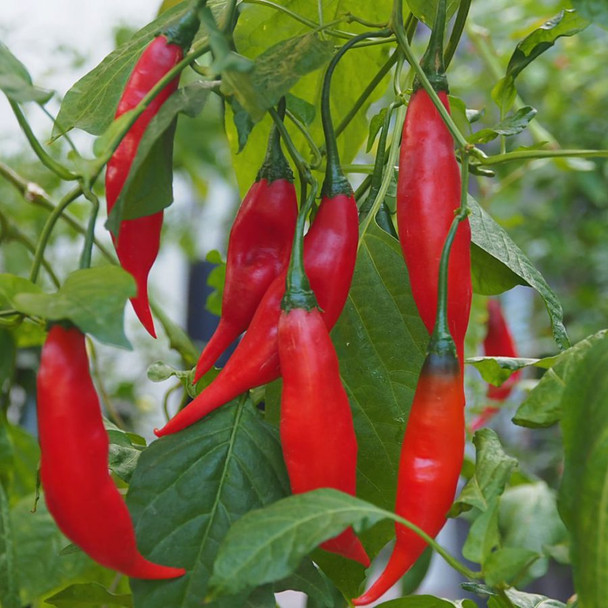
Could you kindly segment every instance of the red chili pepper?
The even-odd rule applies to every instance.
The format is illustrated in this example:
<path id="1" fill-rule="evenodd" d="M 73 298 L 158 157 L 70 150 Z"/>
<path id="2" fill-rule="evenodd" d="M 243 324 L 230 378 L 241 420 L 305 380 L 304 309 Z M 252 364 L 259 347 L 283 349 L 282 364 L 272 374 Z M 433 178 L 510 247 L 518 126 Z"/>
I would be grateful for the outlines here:
<path id="1" fill-rule="evenodd" d="M 319 309 L 307 310 L 296 308 L 280 314 L 278 334 L 278 346 L 283 382 L 281 404 L 280 432 L 284 456 L 293 493 L 301 493 L 324 487 L 330 487 L 355 495 L 357 444 L 349 401 L 341 382 L 337 355 Z M 369 558 L 351 527 L 338 536 L 323 543 L 321 547 L 369 566 Z"/>
<path id="2" fill-rule="evenodd" d="M 435 537 L 443 526 L 455 495 L 464 453 L 464 407 L 465 401 L 458 361 L 455 352 L 439 349 L 432 346 L 421 371 L 409 416 L 401 452 L 399 468 L 396 505 L 395 512 L 420 528 L 430 536 Z M 401 524 L 396 524 L 396 541 L 393 552 L 385 569 L 369 590 L 353 601 L 356 606 L 365 605 L 375 601 L 403 576 L 428 545 L 421 537 Z"/>
<path id="3" fill-rule="evenodd" d="M 410 99 L 403 130 L 400 157 L 397 199 L 397 215 L 399 236 L 409 275 L 412 293 L 420 315 L 430 334 L 433 330 L 436 315 L 438 270 L 443 244 L 461 199 L 461 181 L 459 168 L 455 156 L 453 138 L 425 89 L 417 89 Z M 455 342 L 461 367 L 464 361 L 464 339 L 468 324 L 472 291 L 470 269 L 470 223 L 466 220 L 460 224 L 454 244 L 449 265 L 448 316 L 450 330 Z M 449 102 L 445 91 L 438 92 L 444 106 L 449 110 Z"/>
<path id="4" fill-rule="evenodd" d="M 138 293 L 131 301 L 135 312 L 147 331 L 155 338 L 156 334 L 149 305 L 147 285 L 148 275 L 158 253 L 163 219 L 163 211 L 150 215 L 121 221 L 118 236 L 112 238 L 121 266 L 135 278 Z M 188 48 L 198 27 L 198 22 L 193 13 L 188 13 L 183 21 L 166 33 L 155 38 L 146 48 L 137 62 L 126 84 L 116 112 L 115 118 L 136 107 L 150 90 L 183 58 L 184 49 Z M 108 215 L 114 207 L 127 178 L 141 140 L 148 125 L 170 95 L 177 89 L 180 77 L 176 77 L 155 97 L 129 130 L 115 151 L 107 165 L 105 182 Z"/>
<path id="5" fill-rule="evenodd" d="M 254 183 L 247 194 L 237 214 L 230 233 L 226 266 L 226 276 L 222 304 L 222 314 L 218 327 L 204 349 L 197 363 L 194 382 L 198 381 L 211 367 L 224 350 L 247 328 L 262 298 L 273 280 L 286 269 L 289 259 L 297 213 L 297 198 L 289 165 L 281 150 L 279 132 L 274 128 L 271 134 L 266 159 Z"/>
<path id="6" fill-rule="evenodd" d="M 281 300 L 285 291 L 285 271 L 270 286 L 260 303 L 245 335 L 219 374 L 195 399 L 179 412 L 161 429 L 155 429 L 156 436 L 162 436 L 176 432 L 194 423 L 212 411 L 250 389 L 272 381 L 280 376 L 280 368 L 277 343 L 278 324 Z M 338 194 L 332 198 L 324 197 L 311 227 L 304 240 L 304 260 L 306 272 L 318 301 L 326 327 L 330 330 L 337 320 L 345 304 L 355 266 L 358 238 L 358 220 L 356 203 L 352 195 Z"/>
<path id="7" fill-rule="evenodd" d="M 184 574 L 186 570 L 156 564 L 145 559 L 137 549 L 133 525 L 125 503 L 113 482 L 108 470 L 108 436 L 103 424 L 99 401 L 90 374 L 84 336 L 78 329 L 56 325 L 51 328 L 43 348 L 37 380 L 37 403 L 39 438 L 41 453 L 40 476 L 48 509 L 62 532 L 92 558 L 102 565 L 134 578 L 157 579 L 174 578 Z"/>
<path id="8" fill-rule="evenodd" d="M 491 356 L 518 357 L 518 355 L 514 340 L 503 314 L 499 299 L 489 299 L 487 303 L 488 314 L 487 331 L 483 344 L 485 356 Z M 495 401 L 503 401 L 508 398 L 514 386 L 521 376 L 521 369 L 513 373 L 500 387 L 488 385 L 487 397 Z M 493 406 L 487 406 L 483 411 L 473 422 L 471 427 L 474 432 L 486 424 L 500 409 Z"/>

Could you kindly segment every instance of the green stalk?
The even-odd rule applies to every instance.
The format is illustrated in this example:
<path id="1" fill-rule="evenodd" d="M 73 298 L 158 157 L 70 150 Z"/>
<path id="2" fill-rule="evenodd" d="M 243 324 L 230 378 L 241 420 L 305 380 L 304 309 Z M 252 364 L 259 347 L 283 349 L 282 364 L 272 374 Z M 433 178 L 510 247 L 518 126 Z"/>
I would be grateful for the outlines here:
<path id="1" fill-rule="evenodd" d="M 400 136 L 405 118 L 406 110 L 405 106 L 401 106 L 396 110 L 395 123 L 393 133 L 393 137 L 386 164 L 386 168 L 381 186 L 367 215 L 360 224 L 359 233 L 361 238 L 366 233 L 372 220 L 376 215 L 381 205 L 385 198 L 390 186 L 400 148 Z M 360 238 L 358 247 L 364 241 Z"/>
<path id="2" fill-rule="evenodd" d="M 43 164 L 63 180 L 68 181 L 77 180 L 79 176 L 68 169 L 49 155 L 37 139 L 27 121 L 18 104 L 9 98 L 9 103 L 17 120 L 33 151 Z"/>
<path id="3" fill-rule="evenodd" d="M 437 350 L 438 346 L 448 347 L 455 352 L 455 346 L 449 330 L 448 319 L 448 276 L 449 258 L 453 242 L 460 222 L 468 218 L 468 177 L 469 173 L 468 156 L 466 151 L 462 155 L 461 170 L 461 199 L 460 206 L 451 225 L 443 247 L 440 261 L 438 279 L 438 295 L 436 321 L 431 339 L 430 350 Z"/>
<path id="4" fill-rule="evenodd" d="M 308 311 L 318 306 L 315 295 L 311 288 L 304 266 L 304 231 L 307 218 L 313 206 L 317 192 L 317 184 L 313 182 L 310 192 L 307 197 L 299 212 L 296 224 L 291 256 L 286 278 L 286 291 L 281 303 L 282 309 L 288 312 L 296 308 L 302 308 Z M 305 181 L 301 179 L 303 194 L 305 193 Z"/>
<path id="5" fill-rule="evenodd" d="M 303 123 L 291 112 L 287 109 L 286 115 L 300 132 L 307 142 L 311 152 L 313 159 L 310 164 L 311 167 L 316 168 L 320 166 L 322 162 L 322 156 L 320 151 L 312 137 Z"/>
<path id="6" fill-rule="evenodd" d="M 84 193 L 86 197 L 92 204 L 92 209 L 88 224 L 87 231 L 85 237 L 85 241 L 80 261 L 80 269 L 90 268 L 91 264 L 92 252 L 95 226 L 99 209 L 99 199 L 90 191 Z"/>
<path id="7" fill-rule="evenodd" d="M 322 188 L 322 196 L 333 198 L 341 194 L 352 195 L 352 189 L 341 168 L 336 137 L 333 127 L 330 108 L 330 88 L 332 75 L 339 61 L 347 51 L 359 42 L 371 37 L 388 37 L 392 33 L 387 29 L 358 35 L 341 47 L 331 60 L 326 71 L 323 84 L 321 100 L 321 115 L 325 141 L 327 158 L 325 179 Z"/>
<path id="8" fill-rule="evenodd" d="M 444 54 L 444 63 L 446 68 L 449 66 L 462 36 L 468 15 L 471 3 L 471 0 L 461 0 L 456 18 L 450 38 Z"/>
<path id="9" fill-rule="evenodd" d="M 551 149 L 549 150 L 517 150 L 510 152 L 480 158 L 480 164 L 485 165 L 496 165 L 519 160 L 532 160 L 569 157 L 588 158 L 608 158 L 608 150 L 586 150 L 564 149 Z"/>

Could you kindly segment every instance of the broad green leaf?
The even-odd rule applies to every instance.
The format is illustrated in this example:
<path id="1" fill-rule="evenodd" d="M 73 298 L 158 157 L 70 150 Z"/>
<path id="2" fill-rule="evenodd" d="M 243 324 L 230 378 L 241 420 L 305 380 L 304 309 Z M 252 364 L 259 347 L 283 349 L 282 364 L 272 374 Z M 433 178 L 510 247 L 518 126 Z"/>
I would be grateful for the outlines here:
<path id="1" fill-rule="evenodd" d="M 5 490 L 2 484 L 0 484 L 0 594 L 3 608 L 20 608 L 21 604 L 19 596 L 19 584 L 18 573 L 15 556 L 15 547 L 7 495 Z"/>
<path id="2" fill-rule="evenodd" d="M 18 294 L 26 293 L 39 294 L 43 293 L 41 288 L 37 285 L 33 284 L 30 280 L 10 274 L 0 274 L 0 308 L 7 309 L 15 308 L 14 297 Z"/>
<path id="3" fill-rule="evenodd" d="M 518 284 L 532 287 L 543 298 L 551 321 L 554 339 L 561 349 L 569 348 L 570 344 L 563 322 L 563 311 L 558 299 L 543 277 L 517 245 L 511 239 L 507 232 L 492 219 L 479 205 L 475 200 L 469 197 L 470 214 L 469 218 L 471 226 L 472 238 L 471 256 L 473 285 L 476 292 L 485 295 L 496 295 Z"/>
<path id="4" fill-rule="evenodd" d="M 572 5 L 580 14 L 584 18 L 593 23 L 601 26 L 606 29 L 608 26 L 608 6 L 604 0 L 572 0 Z"/>
<path id="5" fill-rule="evenodd" d="M 23 313 L 40 317 L 51 321 L 70 320 L 84 333 L 90 334 L 101 342 L 121 347 L 129 348 L 130 344 L 124 333 L 123 326 L 124 308 L 127 298 L 135 295 L 135 283 L 131 275 L 118 266 L 106 266 L 79 270 L 72 272 L 57 292 L 53 294 L 25 292 L 14 295 L 12 300 L 16 309 Z"/>
<path id="6" fill-rule="evenodd" d="M 500 543 L 500 537 L 498 523 L 498 497 L 494 497 L 489 502 L 487 508 L 478 515 L 471 525 L 468 535 L 462 550 L 463 556 L 468 560 L 480 564 L 484 563 L 487 558 L 490 554 Z"/>
<path id="7" fill-rule="evenodd" d="M 427 595 L 418 595 L 420 596 L 403 597 L 378 604 L 378 608 L 476 608 L 476 604 L 471 600 L 449 600 Z"/>
<path id="8" fill-rule="evenodd" d="M 129 483 L 135 469 L 143 448 L 145 447 L 145 440 L 143 446 L 139 443 L 134 443 L 131 438 L 129 433 L 123 431 L 106 422 L 106 428 L 108 432 L 109 440 L 109 467 L 112 472 L 125 482 Z"/>
<path id="9" fill-rule="evenodd" d="M 433 25 L 437 11 L 438 0 L 406 0 L 405 4 L 409 7 L 412 13 L 421 21 L 430 27 Z M 448 20 L 458 7 L 460 2 L 457 0 L 448 0 L 447 5 L 447 14 Z"/>
<path id="10" fill-rule="evenodd" d="M 227 70 L 223 73 L 222 84 L 222 92 L 229 96 L 234 95 L 240 104 L 249 114 L 254 122 L 258 122 L 264 115 L 267 109 L 276 105 L 282 96 L 289 92 L 296 82 L 303 76 L 318 69 L 331 58 L 333 46 L 330 42 L 321 40 L 317 35 L 311 33 L 281 41 L 269 48 L 255 59 L 253 71 L 249 72 Z"/>
<path id="11" fill-rule="evenodd" d="M 513 588 L 510 588 L 505 591 L 506 596 L 515 608 L 566 608 L 565 604 L 561 602 L 541 595 L 526 593 Z M 493 608 L 496 604 L 492 604 L 492 598 L 488 604 L 488 608 Z M 495 608 L 499 608 L 498 603 Z"/>
<path id="12" fill-rule="evenodd" d="M 243 7 L 234 35 L 237 51 L 253 59 L 265 52 L 269 47 L 290 37 L 296 37 L 310 33 L 310 28 L 283 12 L 265 6 L 248 4 Z M 333 121 L 337 126 L 351 108 L 353 103 L 387 61 L 390 44 L 350 50 L 341 60 L 332 78 L 331 110 Z M 236 158 L 237 136 L 231 120 L 227 120 L 227 130 L 233 154 L 233 162 L 240 191 L 243 195 L 255 178 L 263 157 L 271 121 L 267 117 L 251 133 L 246 147 Z M 368 120 L 366 113 L 371 104 L 381 97 L 390 78 L 386 76 L 370 95 L 354 119 L 337 139 L 342 163 L 350 163 L 364 144 L 368 133 Z M 319 147 L 323 142 L 319 103 L 323 72 L 317 71 L 303 76 L 289 92 L 314 107 L 315 117 L 308 125 L 310 135 Z M 357 6 L 357 16 L 374 23 L 384 23 L 391 11 L 392 0 L 377 0 L 376 2 L 364 3 Z M 281 5 L 314 23 L 318 23 L 318 5 L 310 0 L 284 0 Z M 329 0 L 323 3 L 324 21 L 328 23 L 345 15 L 352 7 L 347 0 Z M 287 126 L 297 148 L 307 157 L 309 147 L 303 136 L 287 120 Z M 358 32 L 362 30 L 356 24 L 349 24 L 348 29 Z M 324 170 L 321 166 L 316 177 L 322 182 Z"/>
<path id="13" fill-rule="evenodd" d="M 338 534 L 351 524 L 358 530 L 366 528 L 386 517 L 394 517 L 391 513 L 348 495 L 331 489 L 322 489 L 288 497 L 265 508 L 249 512 L 233 525 L 220 547 L 209 584 L 211 597 L 235 594 L 255 587 L 261 584 L 280 580 L 295 571 L 302 560 L 314 547 Z"/>
<path id="14" fill-rule="evenodd" d="M 33 494 L 36 488 L 37 474 L 37 470 L 40 458 L 40 452 L 38 441 L 29 433 L 24 429 L 18 426 L 8 425 L 8 433 L 13 452 L 13 467 L 11 473 L 10 497 L 11 504 L 24 497 Z"/>
<path id="15" fill-rule="evenodd" d="M 485 580 L 489 586 L 493 587 L 508 584 L 516 580 L 519 580 L 522 576 L 540 556 L 540 553 L 523 548 L 507 547 L 498 549 L 489 555 L 484 564 L 483 571 Z"/>
<path id="16" fill-rule="evenodd" d="M 506 117 L 496 125 L 490 128 L 482 129 L 472 134 L 468 139 L 471 143 L 487 143 L 499 136 L 514 136 L 525 130 L 538 111 L 530 106 L 524 106 L 511 115 Z"/>
<path id="17" fill-rule="evenodd" d="M 563 10 L 556 16 L 546 22 L 518 43 L 510 59 L 505 76 L 493 89 L 492 96 L 502 113 L 507 112 L 516 97 L 515 80 L 520 73 L 535 59 L 554 45 L 557 39 L 563 36 L 573 36 L 586 28 L 590 24 L 573 9 Z"/>
<path id="18" fill-rule="evenodd" d="M 602 340 L 591 347 L 577 363 L 568 378 L 562 401 L 561 427 L 564 446 L 564 472 L 559 494 L 559 511 L 571 537 L 571 553 L 575 585 L 581 606 L 601 607 L 608 596 L 608 475 L 608 376 L 606 372 L 608 364 L 608 341 Z"/>
<path id="19" fill-rule="evenodd" d="M 184 567 L 188 570 L 186 576 L 169 581 L 131 580 L 135 604 L 152 608 L 175 606 L 182 608 L 198 607 L 206 594 L 208 581 L 219 544 L 232 524 L 248 511 L 272 503 L 290 492 L 276 430 L 265 422 L 249 401 L 226 405 L 180 433 L 165 437 L 151 444 L 140 456 L 138 466 L 131 480 L 127 500 L 134 522 L 140 550 L 153 560 Z"/>
<path id="20" fill-rule="evenodd" d="M 499 387 L 503 383 L 516 371 L 529 366 L 546 367 L 542 360 L 537 359 L 502 357 L 474 357 L 466 359 L 466 363 L 476 368 L 480 373 L 484 381 Z"/>
<path id="21" fill-rule="evenodd" d="M 549 426 L 559 421 L 561 417 L 561 402 L 564 391 L 569 382 L 570 375 L 580 361 L 586 354 L 592 346 L 599 342 L 604 342 L 608 336 L 608 330 L 601 331 L 581 341 L 562 353 L 556 358 L 553 366 L 547 370 L 538 383 L 519 407 L 513 419 L 514 423 L 522 426 L 534 428 Z"/>
<path id="22" fill-rule="evenodd" d="M 191 6 L 187 3 L 182 3 L 174 8 L 165 12 L 158 18 L 134 34 L 132 38 L 111 53 L 97 66 L 74 84 L 64 97 L 56 122 L 52 137 L 56 138 L 76 127 L 95 135 L 101 135 L 112 123 L 119 99 L 134 65 L 140 56 L 145 46 L 163 29 L 176 23 Z M 217 16 L 221 15 L 227 0 L 209 0 L 208 4 Z M 201 49 L 206 43 L 206 36 L 203 30 L 199 30 L 192 47 Z"/>
<path id="23" fill-rule="evenodd" d="M 567 541 L 567 531 L 558 514 L 555 492 L 547 486 L 545 482 L 540 481 L 532 484 L 522 484 L 507 489 L 501 498 L 500 507 L 499 523 L 502 539 L 502 546 L 525 548 L 540 553 L 545 553 L 544 547 L 560 544 Z M 546 573 L 548 566 L 548 558 L 541 558 L 532 565 L 529 573 L 531 578 L 538 578 Z M 526 581 L 517 582 L 523 586 Z"/>
<path id="24" fill-rule="evenodd" d="M 118 595 L 109 591 L 103 586 L 93 582 L 89 583 L 74 584 L 44 600 L 48 604 L 57 608 L 96 608 L 101 605 L 108 606 L 117 606 L 131 608 L 133 604 L 131 595 L 122 594 Z"/>
<path id="25" fill-rule="evenodd" d="M 11 100 L 18 103 L 33 101 L 43 105 L 52 97 L 53 93 L 34 86 L 30 74 L 26 68 L 11 52 L 4 44 L 0 42 L 0 90 Z"/>
<path id="26" fill-rule="evenodd" d="M 209 90 L 199 81 L 177 90 L 163 105 L 150 122 L 140 142 L 128 176 L 111 212 L 106 225 L 113 233 L 117 233 L 120 221 L 149 215 L 162 210 L 173 202 L 172 182 L 173 140 L 177 114 L 182 113 L 193 118 L 200 113 L 209 95 Z"/>
<path id="27" fill-rule="evenodd" d="M 316 113 L 315 106 L 303 99 L 292 94 L 288 93 L 285 97 L 286 101 L 287 109 L 289 111 L 301 122 L 305 125 L 310 125 L 314 120 Z"/>
<path id="28" fill-rule="evenodd" d="M 501 495 L 513 470 L 517 465 L 517 460 L 505 454 L 495 431 L 486 428 L 476 432 L 473 439 L 476 449 L 476 464 L 474 476 L 469 480 L 452 508 L 450 515 L 455 516 L 472 508 L 476 508 L 483 512 L 491 505 L 493 499 Z"/>

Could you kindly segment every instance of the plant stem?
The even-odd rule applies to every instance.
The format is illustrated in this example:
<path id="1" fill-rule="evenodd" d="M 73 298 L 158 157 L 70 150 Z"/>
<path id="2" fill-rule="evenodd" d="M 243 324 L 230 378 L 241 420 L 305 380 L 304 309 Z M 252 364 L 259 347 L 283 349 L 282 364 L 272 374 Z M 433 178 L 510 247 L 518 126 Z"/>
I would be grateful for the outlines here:
<path id="1" fill-rule="evenodd" d="M 84 193 L 87 199 L 91 202 L 92 206 L 91 212 L 85 237 L 85 241 L 81 257 L 80 264 L 80 269 L 88 268 L 91 266 L 92 250 L 95 226 L 99 209 L 99 201 L 97 197 L 91 190 Z"/>
<path id="2" fill-rule="evenodd" d="M 286 115 L 301 133 L 306 140 L 313 156 L 313 161 L 309 164 L 313 168 L 318 168 L 322 162 L 322 156 L 320 151 L 304 124 L 291 112 L 287 109 Z"/>
<path id="3" fill-rule="evenodd" d="M 470 8 L 471 0 L 461 0 L 456 18 L 451 35 L 444 54 L 444 62 L 446 69 L 449 65 L 454 55 L 462 35 L 466 22 Z"/>
<path id="4" fill-rule="evenodd" d="M 26 118 L 17 103 L 9 98 L 9 103 L 17 119 L 18 123 L 26 137 L 32 149 L 43 164 L 63 180 L 70 181 L 78 179 L 78 175 L 70 171 L 59 162 L 50 156 L 36 138 Z"/>
<path id="5" fill-rule="evenodd" d="M 550 150 L 517 150 L 510 152 L 480 158 L 479 161 L 481 165 L 494 165 L 501 164 L 518 160 L 535 160 L 549 158 L 577 157 L 582 158 L 608 158 L 608 150 L 586 150 L 564 149 L 552 149 Z"/>
<path id="6" fill-rule="evenodd" d="M 359 230 L 360 237 L 358 247 L 360 246 L 363 241 L 362 237 L 369 228 L 370 223 L 377 213 L 388 192 L 394 172 L 396 169 L 395 165 L 399 152 L 400 146 L 401 132 L 405 118 L 406 110 L 405 106 L 400 106 L 395 113 L 395 123 L 393 133 L 393 137 L 387 158 L 386 167 L 381 185 L 367 216 L 362 220 Z"/>

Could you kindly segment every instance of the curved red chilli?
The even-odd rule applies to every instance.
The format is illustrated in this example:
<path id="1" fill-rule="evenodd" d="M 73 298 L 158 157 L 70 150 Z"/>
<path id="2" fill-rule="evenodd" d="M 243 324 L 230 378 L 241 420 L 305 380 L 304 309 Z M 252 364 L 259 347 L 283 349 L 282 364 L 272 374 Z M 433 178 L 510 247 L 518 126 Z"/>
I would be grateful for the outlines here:
<path id="1" fill-rule="evenodd" d="M 397 215 L 399 236 L 410 279 L 413 296 L 420 315 L 428 331 L 432 333 L 436 318 L 439 263 L 445 239 L 460 203 L 461 193 L 461 176 L 455 156 L 453 138 L 425 89 L 418 89 L 410 99 L 403 130 L 400 155 L 397 201 Z M 468 324 L 472 291 L 470 271 L 470 227 L 467 219 L 460 223 L 451 251 L 448 274 L 448 320 L 450 332 L 455 342 L 462 370 L 463 366 L 464 339 Z M 438 92 L 442 102 L 449 111 L 449 104 L 446 92 Z"/>
<path id="2" fill-rule="evenodd" d="M 156 564 L 145 559 L 137 549 L 133 525 L 125 503 L 113 482 L 108 470 L 108 436 L 103 424 L 99 401 L 90 375 L 84 335 L 75 328 L 67 329 L 55 324 L 50 331 L 43 347 L 37 381 L 37 403 L 39 438 L 41 453 L 40 476 L 48 509 L 62 532 L 75 544 L 100 564 L 134 578 L 158 579 L 173 578 L 184 574 L 186 570 Z"/>
<path id="3" fill-rule="evenodd" d="M 178 413 L 161 429 L 154 430 L 158 436 L 174 433 L 194 423 L 212 411 L 250 389 L 272 381 L 280 376 L 280 368 L 277 343 L 278 324 L 281 302 L 285 289 L 285 272 L 276 278 L 268 289 L 258 307 L 248 330 L 224 367 L 213 381 L 194 400 Z M 332 198 L 323 198 L 316 216 L 304 241 L 304 263 L 311 287 L 317 299 L 326 326 L 331 329 L 342 312 L 350 287 L 356 259 L 358 238 L 358 215 L 354 197 L 341 194 Z"/>
<path id="4" fill-rule="evenodd" d="M 156 334 L 148 300 L 147 277 L 158 253 L 163 217 L 163 211 L 154 214 L 121 222 L 117 239 L 112 236 L 119 260 L 123 268 L 133 275 L 137 286 L 137 294 L 131 301 L 135 312 L 147 331 L 155 338 Z M 168 43 L 166 37 L 162 35 L 154 39 L 146 48 L 137 62 L 127 82 L 116 112 L 116 118 L 134 108 L 168 71 L 176 65 L 183 57 L 183 50 L 179 45 Z M 110 213 L 125 183 L 142 137 L 149 123 L 165 101 L 178 88 L 178 76 L 168 84 L 154 99 L 133 125 L 123 139 L 108 163 L 106 173 L 106 194 L 108 214 Z"/>
<path id="5" fill-rule="evenodd" d="M 356 481 L 357 444 L 349 402 L 340 378 L 338 359 L 320 311 L 316 308 L 309 311 L 298 308 L 281 313 L 278 326 L 278 348 L 283 380 L 281 403 L 280 432 L 285 460 L 293 493 L 301 493 L 324 487 L 334 488 L 355 496 Z M 336 537 L 324 542 L 321 547 L 369 566 L 370 559 L 350 526 Z"/>
<path id="6" fill-rule="evenodd" d="M 487 303 L 488 316 L 487 331 L 483 344 L 484 355 L 489 356 L 519 357 L 513 337 L 503 314 L 500 301 L 496 299 L 489 299 Z M 521 376 L 521 370 L 517 370 L 500 386 L 488 385 L 487 397 L 495 401 L 503 401 L 508 398 L 514 386 L 519 380 Z M 483 411 L 473 422 L 471 426 L 473 431 L 477 430 L 489 421 L 500 409 L 494 406 L 487 406 Z"/>
<path id="7" fill-rule="evenodd" d="M 444 525 L 455 495 L 464 455 L 464 410 L 465 398 L 457 360 L 452 356 L 430 354 L 425 361 L 419 378 L 406 429 L 400 457 L 396 505 L 395 512 L 420 528 L 430 536 L 435 537 Z M 426 548 L 427 543 L 415 533 L 401 524 L 396 524 L 396 541 L 393 552 L 385 569 L 369 590 L 353 601 L 356 606 L 365 605 L 375 601 L 404 575 Z"/>
<path id="8" fill-rule="evenodd" d="M 286 269 L 289 261 L 297 213 L 297 197 L 294 186 L 288 179 L 277 179 L 273 181 L 262 179 L 251 186 L 237 214 L 230 233 L 226 265 L 226 274 L 222 305 L 222 313 L 218 327 L 204 349 L 197 364 L 194 381 L 198 381 L 211 367 L 228 346 L 247 328 L 261 300 L 273 279 Z"/>

